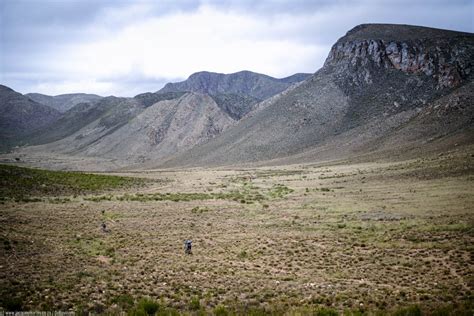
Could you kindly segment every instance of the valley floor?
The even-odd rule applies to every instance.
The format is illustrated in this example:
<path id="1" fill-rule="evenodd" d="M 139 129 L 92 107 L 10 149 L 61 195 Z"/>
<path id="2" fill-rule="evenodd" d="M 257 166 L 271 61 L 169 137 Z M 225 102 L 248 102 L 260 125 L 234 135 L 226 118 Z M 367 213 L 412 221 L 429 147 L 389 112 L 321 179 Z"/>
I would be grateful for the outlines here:
<path id="1" fill-rule="evenodd" d="M 428 311 L 445 306 L 449 310 L 464 310 L 472 314 L 474 279 L 474 150 L 470 149 L 401 162 L 309 165 L 233 170 L 177 170 L 132 172 L 121 175 L 153 179 L 145 187 L 113 190 L 93 195 L 77 195 L 28 199 L 4 199 L 0 205 L 0 248 L 0 304 L 31 310 L 65 310 L 81 308 L 95 312 L 127 310 L 140 297 L 150 297 L 164 305 L 184 311 L 238 308 L 242 311 L 252 306 L 280 311 L 308 306 L 327 306 L 337 310 L 388 311 L 415 304 Z M 183 246 L 184 239 L 193 239 L 193 255 L 184 255 Z M 107 232 L 101 230 L 101 222 L 106 222 Z"/>

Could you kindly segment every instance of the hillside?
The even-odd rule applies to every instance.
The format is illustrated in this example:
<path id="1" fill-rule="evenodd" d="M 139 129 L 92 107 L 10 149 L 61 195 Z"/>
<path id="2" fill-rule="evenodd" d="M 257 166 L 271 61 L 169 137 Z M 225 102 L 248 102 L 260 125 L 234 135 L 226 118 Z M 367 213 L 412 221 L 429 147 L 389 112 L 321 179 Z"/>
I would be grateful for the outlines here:
<path id="1" fill-rule="evenodd" d="M 448 139 L 462 138 L 465 142 L 473 143 L 472 125 L 473 119 L 471 85 L 473 76 L 474 38 L 473 34 L 402 25 L 369 24 L 358 26 L 350 31 L 333 46 L 323 67 L 309 79 L 259 108 L 213 141 L 175 157 L 160 166 L 200 166 L 223 165 L 262 162 L 272 160 L 288 163 L 344 158 L 378 151 L 393 152 L 427 146 L 434 142 L 450 143 Z M 447 108 L 443 113 L 440 108 Z"/>
<path id="2" fill-rule="evenodd" d="M 224 112 L 209 95 L 193 93 L 158 93 L 140 95 L 134 98 L 120 98 L 110 97 L 102 99 L 96 106 L 91 107 L 79 105 L 67 112 L 65 116 L 58 121 L 54 128 L 49 129 L 49 135 L 58 137 L 56 141 L 37 146 L 31 146 L 23 149 L 22 153 L 28 156 L 40 153 L 48 153 L 78 157 L 92 157 L 113 161 L 115 166 L 124 166 L 139 165 L 144 162 L 150 160 L 154 161 L 165 158 L 207 141 L 219 134 L 235 123 L 234 119 Z M 74 125 L 78 118 L 82 118 L 82 124 Z M 63 137 L 59 137 L 58 131 L 63 131 Z M 45 133 L 39 136 L 45 141 Z"/>
<path id="3" fill-rule="evenodd" d="M 97 156 L 118 159 L 134 164 L 143 162 L 150 159 L 159 160 L 209 140 L 219 134 L 233 124 L 234 120 L 219 108 L 212 98 L 205 94 L 187 93 L 180 98 L 166 101 L 161 101 L 149 107 L 111 135 L 107 136 L 85 149 L 84 153 L 89 156 Z"/>
<path id="4" fill-rule="evenodd" d="M 60 112 L 48 106 L 38 103 L 19 93 L 5 86 L 0 85 L 0 151 L 7 150 L 16 145 L 22 144 L 25 136 L 51 124 L 61 116 Z"/>
<path id="5" fill-rule="evenodd" d="M 201 89 L 171 89 L 175 84 L 166 85 L 171 91 L 164 89 L 154 93 L 144 93 L 131 98 L 106 97 L 90 102 L 79 103 L 68 110 L 53 124 L 37 131 L 27 137 L 30 146 L 21 152 L 29 157 L 40 154 L 39 160 L 43 166 L 48 160 L 42 155 L 64 155 L 73 159 L 97 159 L 101 161 L 108 160 L 114 166 L 122 166 L 139 165 L 146 161 L 160 161 L 203 143 L 217 136 L 253 110 L 261 100 L 253 95 L 257 90 L 257 95 L 272 95 L 287 87 L 295 85 L 306 78 L 306 74 L 297 74 L 280 80 L 263 75 L 247 72 L 223 76 L 224 85 L 215 80 L 218 89 L 211 88 Z M 191 76 L 192 80 L 188 83 L 203 79 L 203 72 Z M 239 87 L 238 82 L 250 79 L 244 87 Z M 90 166 L 90 168 L 102 170 L 100 166 Z M 213 78 L 217 74 L 206 73 Z M 106 169 L 110 169 L 110 163 L 106 163 Z M 196 93 L 185 90 L 198 90 Z"/>
<path id="6" fill-rule="evenodd" d="M 64 94 L 55 96 L 51 96 L 38 93 L 29 93 L 24 95 L 35 101 L 51 107 L 63 113 L 74 107 L 76 105 L 82 103 L 91 103 L 97 101 L 103 97 L 93 94 L 78 93 L 70 94 Z"/>
<path id="7" fill-rule="evenodd" d="M 137 110 L 138 104 L 126 98 L 106 97 L 95 103 L 81 103 L 67 111 L 53 124 L 42 129 L 30 137 L 29 144 L 42 144 L 51 142 L 62 139 L 73 134 L 83 128 L 97 120 L 101 121 L 105 127 L 111 128 L 115 121 L 118 125 L 121 119 L 127 119 L 122 116 L 129 115 Z"/>

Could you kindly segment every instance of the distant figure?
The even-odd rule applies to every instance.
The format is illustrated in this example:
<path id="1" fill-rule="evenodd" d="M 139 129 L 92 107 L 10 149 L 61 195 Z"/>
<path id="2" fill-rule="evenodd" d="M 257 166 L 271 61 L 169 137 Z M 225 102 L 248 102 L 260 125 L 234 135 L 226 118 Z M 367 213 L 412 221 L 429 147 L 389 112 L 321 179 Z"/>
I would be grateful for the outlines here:
<path id="1" fill-rule="evenodd" d="M 184 249 L 185 247 L 185 254 L 192 254 L 192 240 L 185 240 L 184 245 L 185 245 Z"/>
<path id="2" fill-rule="evenodd" d="M 101 225 L 102 230 L 103 232 L 107 232 L 107 230 L 105 222 L 104 221 Z"/>

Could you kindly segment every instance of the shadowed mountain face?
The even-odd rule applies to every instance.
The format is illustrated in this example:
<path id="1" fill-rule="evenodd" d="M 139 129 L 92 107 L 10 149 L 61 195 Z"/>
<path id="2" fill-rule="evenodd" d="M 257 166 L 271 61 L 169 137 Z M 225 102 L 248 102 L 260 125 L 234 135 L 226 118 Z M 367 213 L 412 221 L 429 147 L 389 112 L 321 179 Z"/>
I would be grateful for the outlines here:
<path id="1" fill-rule="evenodd" d="M 140 104 L 132 99 L 112 97 L 101 98 L 98 102 L 90 103 L 80 103 L 63 114 L 55 123 L 40 130 L 29 138 L 29 144 L 42 144 L 51 142 L 62 139 L 78 131 L 96 121 L 100 122 L 101 125 L 108 129 L 112 129 L 117 125 L 123 124 L 127 122 L 128 118 L 133 117 L 133 115 L 140 112 L 143 108 Z M 79 143 L 72 142 L 70 146 L 77 146 Z"/>
<path id="2" fill-rule="evenodd" d="M 36 131 L 41 128 L 50 125 L 60 117 L 60 112 L 48 106 L 36 102 L 5 86 L 0 85 L 0 150 L 5 150 L 16 144 L 22 143 L 24 137 L 29 134 Z"/>
<path id="3" fill-rule="evenodd" d="M 350 31 L 333 46 L 323 68 L 304 82 L 267 101 L 233 127 L 212 141 L 176 157 L 161 166 L 196 166 L 223 165 L 274 160 L 286 163 L 340 158 L 380 150 L 391 150 L 403 148 L 412 149 L 433 142 L 471 135 L 466 141 L 472 141 L 473 114 L 472 109 L 472 96 L 468 87 L 472 86 L 474 51 L 474 38 L 473 34 L 402 25 L 374 25 L 360 25 Z M 447 109 L 440 113 L 439 107 Z M 429 128 L 428 132 L 422 129 Z"/>
<path id="4" fill-rule="evenodd" d="M 24 95 L 35 101 L 51 107 L 63 113 L 72 108 L 76 105 L 82 103 L 91 103 L 99 100 L 101 97 L 97 95 L 91 94 L 78 93 L 74 94 L 67 94 L 52 96 L 36 93 L 29 93 Z"/>

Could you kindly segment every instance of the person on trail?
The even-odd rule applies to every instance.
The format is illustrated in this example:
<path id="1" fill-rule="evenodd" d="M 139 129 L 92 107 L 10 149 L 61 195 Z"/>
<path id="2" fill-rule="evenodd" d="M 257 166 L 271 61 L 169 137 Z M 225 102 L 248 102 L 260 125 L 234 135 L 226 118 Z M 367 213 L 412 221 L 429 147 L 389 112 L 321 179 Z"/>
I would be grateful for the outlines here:
<path id="1" fill-rule="evenodd" d="M 185 254 L 192 254 L 192 240 L 185 240 L 184 245 L 185 245 L 184 249 L 185 247 Z"/>
<path id="2" fill-rule="evenodd" d="M 104 221 L 101 225 L 102 230 L 103 232 L 107 232 L 107 230 L 105 222 Z"/>

